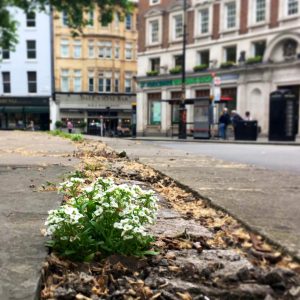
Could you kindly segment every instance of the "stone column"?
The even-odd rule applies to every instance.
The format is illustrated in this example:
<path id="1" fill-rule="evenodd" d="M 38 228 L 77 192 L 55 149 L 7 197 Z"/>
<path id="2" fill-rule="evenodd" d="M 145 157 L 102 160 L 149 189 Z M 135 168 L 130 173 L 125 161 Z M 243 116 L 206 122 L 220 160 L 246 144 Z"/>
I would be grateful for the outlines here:
<path id="1" fill-rule="evenodd" d="M 141 91 L 140 90 L 137 94 L 137 136 L 142 136 L 144 135 L 144 131 L 146 127 L 147 123 L 147 95 L 145 92 Z"/>
<path id="2" fill-rule="evenodd" d="M 194 105 L 188 104 L 190 105 L 186 105 L 187 113 L 187 123 L 193 123 L 194 121 Z M 195 98 L 195 94 L 194 90 L 190 87 L 187 87 L 186 90 L 186 99 L 188 99 Z M 188 124 L 187 127 L 187 134 L 189 134 L 191 129 L 193 128 L 193 124 Z"/>
<path id="3" fill-rule="evenodd" d="M 56 128 L 55 124 L 56 122 L 56 121 L 60 120 L 60 116 L 59 101 L 53 101 L 52 97 L 51 96 L 49 101 L 50 115 L 50 119 L 51 121 L 50 126 L 50 130 L 55 130 Z"/>
<path id="4" fill-rule="evenodd" d="M 168 102 L 164 101 L 162 101 L 161 104 L 161 134 L 165 136 L 167 135 L 167 132 L 169 128 L 168 123 L 169 125 L 168 106 L 169 106 Z M 163 89 L 162 92 L 162 100 L 167 100 L 168 98 L 168 91 L 165 89 Z"/>

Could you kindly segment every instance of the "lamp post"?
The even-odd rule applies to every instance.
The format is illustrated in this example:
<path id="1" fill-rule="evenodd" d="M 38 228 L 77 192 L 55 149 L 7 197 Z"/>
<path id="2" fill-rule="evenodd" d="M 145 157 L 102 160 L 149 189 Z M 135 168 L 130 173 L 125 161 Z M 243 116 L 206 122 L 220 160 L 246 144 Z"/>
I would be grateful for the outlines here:
<path id="1" fill-rule="evenodd" d="M 183 0 L 183 37 L 182 58 L 182 92 L 181 101 L 179 109 L 180 116 L 179 127 L 179 133 L 178 138 L 181 139 L 186 139 L 187 137 L 186 122 L 186 113 L 187 115 L 185 102 L 186 96 L 186 75 L 185 71 L 186 67 L 186 44 L 187 24 L 187 0 Z"/>

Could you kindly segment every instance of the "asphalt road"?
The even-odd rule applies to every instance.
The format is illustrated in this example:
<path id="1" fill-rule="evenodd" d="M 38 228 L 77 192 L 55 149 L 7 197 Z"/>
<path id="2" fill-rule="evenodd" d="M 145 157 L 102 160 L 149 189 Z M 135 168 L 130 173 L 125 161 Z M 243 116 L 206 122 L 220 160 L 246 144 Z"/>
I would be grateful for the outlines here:
<path id="1" fill-rule="evenodd" d="M 209 156 L 227 161 L 242 163 L 248 164 L 273 170 L 279 170 L 300 173 L 300 147 L 296 146 L 263 145 L 248 145 L 216 143 L 211 144 L 201 143 L 191 143 L 187 142 L 183 143 L 177 142 L 142 142 L 145 143 L 151 143 L 151 145 L 155 144 L 159 147 L 181 150 L 189 153 Z"/>

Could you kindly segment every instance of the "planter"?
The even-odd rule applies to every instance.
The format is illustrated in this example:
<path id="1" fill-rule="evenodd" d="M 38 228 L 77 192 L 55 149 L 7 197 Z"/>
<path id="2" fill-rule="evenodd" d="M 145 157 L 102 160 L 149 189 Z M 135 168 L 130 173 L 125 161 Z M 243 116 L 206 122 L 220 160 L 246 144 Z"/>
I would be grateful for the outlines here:
<path id="1" fill-rule="evenodd" d="M 147 71 L 147 76 L 151 77 L 152 76 L 158 76 L 159 74 L 159 72 L 157 71 L 149 71 L 148 73 Z"/>
<path id="2" fill-rule="evenodd" d="M 194 72 L 199 72 L 206 71 L 208 69 L 208 65 L 204 64 L 200 65 L 198 65 L 193 68 Z"/>
<path id="3" fill-rule="evenodd" d="M 229 61 L 227 62 L 225 62 L 220 65 L 220 68 L 224 69 L 228 69 L 235 66 L 235 62 Z"/>
<path id="4" fill-rule="evenodd" d="M 182 72 L 182 68 L 180 67 L 176 67 L 174 68 L 169 70 L 169 73 L 172 74 L 180 74 Z"/>
<path id="5" fill-rule="evenodd" d="M 262 63 L 262 57 L 260 56 L 255 56 L 257 57 L 252 57 L 247 59 L 245 63 L 247 64 L 245 65 L 250 65 Z"/>

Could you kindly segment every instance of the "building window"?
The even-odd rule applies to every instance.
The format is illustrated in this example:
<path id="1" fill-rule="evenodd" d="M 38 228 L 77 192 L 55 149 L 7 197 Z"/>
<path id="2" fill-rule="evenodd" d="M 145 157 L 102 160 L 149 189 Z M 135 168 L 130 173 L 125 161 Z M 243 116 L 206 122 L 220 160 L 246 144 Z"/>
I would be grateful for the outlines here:
<path id="1" fill-rule="evenodd" d="M 111 81 L 112 83 L 111 77 L 111 73 L 99 73 L 98 80 L 98 91 L 102 93 L 106 93 L 111 92 Z"/>
<path id="2" fill-rule="evenodd" d="M 160 125 L 161 123 L 161 94 L 159 93 L 150 93 L 152 94 L 148 94 L 148 109 L 149 115 L 148 113 L 149 119 L 148 118 L 149 125 Z"/>
<path id="3" fill-rule="evenodd" d="M 68 19 L 68 15 L 66 11 L 62 11 L 62 25 L 64 26 L 68 26 L 69 22 Z"/>
<path id="4" fill-rule="evenodd" d="M 265 21 L 266 15 L 266 0 L 256 0 L 256 23 Z"/>
<path id="5" fill-rule="evenodd" d="M 69 44 L 68 40 L 61 40 L 60 47 L 61 57 L 65 57 L 63 58 L 69 57 Z"/>
<path id="6" fill-rule="evenodd" d="M 114 76 L 114 92 L 119 93 L 120 90 L 119 89 L 120 82 L 119 77 L 119 73 L 115 73 Z"/>
<path id="7" fill-rule="evenodd" d="M 264 41 L 257 41 L 259 42 L 254 42 L 253 45 L 253 52 L 254 56 L 259 56 L 263 57 L 264 55 L 264 54 L 266 47 L 266 42 Z"/>
<path id="8" fill-rule="evenodd" d="M 94 27 L 94 12 L 93 10 L 89 10 L 88 15 L 88 26 L 92 27 L 93 25 Z"/>
<path id="9" fill-rule="evenodd" d="M 150 31 L 149 29 L 150 35 L 150 44 L 160 43 L 159 42 L 159 20 L 152 20 L 154 21 L 150 21 L 149 23 Z"/>
<path id="10" fill-rule="evenodd" d="M 27 44 L 27 58 L 30 59 L 36 59 L 36 41 L 32 40 L 30 40 L 26 42 Z"/>
<path id="11" fill-rule="evenodd" d="M 74 41 L 74 54 L 73 52 L 74 58 L 81 58 L 81 52 L 82 50 L 81 41 Z"/>
<path id="12" fill-rule="evenodd" d="M 95 89 L 94 84 L 94 72 L 91 72 L 91 70 L 88 74 L 88 91 L 91 93 L 93 93 Z"/>
<path id="13" fill-rule="evenodd" d="M 36 16 L 35 12 L 28 12 L 26 15 L 26 26 L 29 27 L 36 27 Z"/>
<path id="14" fill-rule="evenodd" d="M 288 4 L 287 11 L 289 16 L 292 15 L 298 14 L 298 7 L 299 5 L 298 0 L 288 0 Z"/>
<path id="15" fill-rule="evenodd" d="M 28 73 L 27 71 L 28 87 L 28 92 L 31 93 L 37 93 L 37 73 L 33 71 L 29 71 Z"/>
<path id="16" fill-rule="evenodd" d="M 183 34 L 183 16 L 182 14 L 178 14 L 178 15 L 173 16 L 173 38 L 176 39 L 182 38 Z"/>
<path id="17" fill-rule="evenodd" d="M 88 42 L 88 54 L 89 58 L 94 58 L 95 54 L 94 47 L 94 42 L 95 41 L 91 40 L 89 41 Z"/>
<path id="18" fill-rule="evenodd" d="M 125 57 L 128 61 L 129 60 L 133 59 L 133 51 L 132 47 L 133 47 L 131 43 L 126 43 L 125 48 Z"/>
<path id="19" fill-rule="evenodd" d="M 206 50 L 198 52 L 199 58 L 199 64 L 201 65 L 205 65 L 209 66 L 210 56 L 209 50 Z"/>
<path id="20" fill-rule="evenodd" d="M 9 60 L 10 58 L 10 51 L 7 49 L 2 49 L 2 59 L 5 60 Z"/>
<path id="21" fill-rule="evenodd" d="M 120 17 L 118 12 L 115 12 L 114 15 L 114 20 L 115 26 L 118 30 L 119 29 L 120 21 Z"/>
<path id="22" fill-rule="evenodd" d="M 10 72 L 2 72 L 2 76 L 3 88 L 3 93 L 11 93 L 11 87 L 10 76 Z"/>
<path id="23" fill-rule="evenodd" d="M 125 76 L 125 93 L 131 93 L 132 91 L 132 74 L 130 73 L 126 73 Z"/>
<path id="24" fill-rule="evenodd" d="M 119 43 L 117 43 L 115 44 L 114 55 L 115 59 L 119 59 L 120 57 L 120 47 Z"/>
<path id="25" fill-rule="evenodd" d="M 183 63 L 183 56 L 181 55 L 175 55 L 174 58 L 174 66 L 177 67 L 182 67 Z"/>
<path id="26" fill-rule="evenodd" d="M 204 9 L 199 11 L 199 19 L 200 31 L 199 29 L 200 34 L 204 34 L 209 33 L 209 9 Z"/>
<path id="27" fill-rule="evenodd" d="M 230 47 L 226 47 L 225 50 L 225 62 L 236 62 L 237 56 L 236 46 L 232 46 Z"/>
<path id="28" fill-rule="evenodd" d="M 61 91 L 64 92 L 69 92 L 70 87 L 69 86 L 69 70 L 65 69 L 63 69 L 61 73 Z"/>
<path id="29" fill-rule="evenodd" d="M 111 58 L 112 56 L 112 43 L 110 42 L 100 42 L 99 49 L 99 57 L 102 58 Z"/>
<path id="30" fill-rule="evenodd" d="M 235 28 L 236 26 L 236 2 L 232 2 L 225 4 L 226 16 L 226 25 L 227 29 Z"/>
<path id="31" fill-rule="evenodd" d="M 74 92 L 81 92 L 82 90 L 82 85 L 81 74 L 81 70 L 75 70 L 74 73 Z"/>
<path id="32" fill-rule="evenodd" d="M 150 69 L 151 71 L 155 71 L 159 73 L 160 71 L 160 58 L 154 58 L 150 59 Z"/>
<path id="33" fill-rule="evenodd" d="M 127 14 L 125 18 L 125 26 L 126 30 L 132 30 L 132 16 L 131 14 Z"/>

